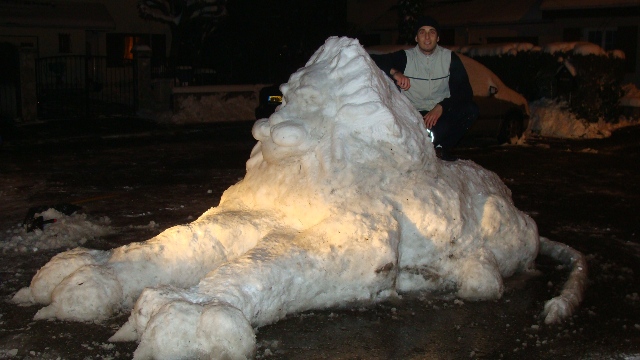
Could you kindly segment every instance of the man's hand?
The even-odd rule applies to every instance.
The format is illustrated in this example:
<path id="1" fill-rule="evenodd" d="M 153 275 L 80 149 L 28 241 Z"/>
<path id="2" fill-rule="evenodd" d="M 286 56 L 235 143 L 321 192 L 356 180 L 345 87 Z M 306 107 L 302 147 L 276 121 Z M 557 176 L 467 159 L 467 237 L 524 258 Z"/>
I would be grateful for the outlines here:
<path id="1" fill-rule="evenodd" d="M 435 125 L 442 114 L 443 113 L 443 109 L 441 105 L 437 104 L 433 109 L 423 116 L 423 119 L 425 124 L 428 129 L 430 129 Z"/>
<path id="2" fill-rule="evenodd" d="M 396 83 L 401 89 L 407 91 L 410 87 L 410 79 L 400 72 L 392 70 L 393 74 L 392 76 Z"/>

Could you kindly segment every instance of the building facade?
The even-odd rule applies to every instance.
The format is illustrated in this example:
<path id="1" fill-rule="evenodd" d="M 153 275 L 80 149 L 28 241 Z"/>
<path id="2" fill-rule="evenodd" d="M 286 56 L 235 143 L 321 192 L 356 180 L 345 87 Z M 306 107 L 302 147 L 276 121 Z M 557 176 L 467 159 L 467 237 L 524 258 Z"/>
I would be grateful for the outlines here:
<path id="1" fill-rule="evenodd" d="M 0 114 L 1 118 L 32 120 L 37 116 L 34 109 L 36 81 L 38 77 L 33 74 L 42 69 L 36 69 L 35 59 L 58 57 L 104 57 L 106 61 L 105 68 L 121 66 L 124 62 L 132 60 L 134 55 L 132 50 L 138 45 L 147 45 L 151 50 L 152 62 L 161 65 L 166 59 L 171 40 L 171 34 L 168 26 L 159 22 L 143 19 L 138 15 L 137 0 L 76 0 L 72 1 L 44 0 L 23 1 L 15 0 L 0 0 L 0 48 L 3 54 L 0 58 L 0 65 L 5 71 L 0 77 Z M 60 76 L 61 69 L 54 64 L 48 66 L 43 72 L 51 72 L 53 77 Z M 89 83 L 88 75 L 83 75 L 82 80 L 76 75 L 72 81 Z"/>
<path id="2" fill-rule="evenodd" d="M 589 41 L 597 44 L 606 50 L 622 50 L 625 54 L 627 66 L 625 81 L 634 83 L 640 86 L 640 20 L 640 0 L 439 0 L 425 0 L 424 12 L 438 19 L 442 27 L 441 44 L 455 46 L 494 44 L 513 42 L 524 42 L 539 46 L 543 46 L 557 42 Z M 397 0 L 348 0 L 348 21 L 361 32 L 366 45 L 395 44 L 398 38 L 398 25 Z"/>

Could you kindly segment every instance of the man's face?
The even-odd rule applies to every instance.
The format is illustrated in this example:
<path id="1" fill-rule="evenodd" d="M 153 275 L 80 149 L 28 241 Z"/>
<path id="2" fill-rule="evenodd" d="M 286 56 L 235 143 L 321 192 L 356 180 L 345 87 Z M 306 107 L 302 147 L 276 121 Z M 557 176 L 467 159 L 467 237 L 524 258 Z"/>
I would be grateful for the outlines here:
<path id="1" fill-rule="evenodd" d="M 436 29 L 430 26 L 424 26 L 419 29 L 415 39 L 418 45 L 420 50 L 426 55 L 432 54 L 436 47 L 439 40 L 439 37 L 436 31 Z"/>

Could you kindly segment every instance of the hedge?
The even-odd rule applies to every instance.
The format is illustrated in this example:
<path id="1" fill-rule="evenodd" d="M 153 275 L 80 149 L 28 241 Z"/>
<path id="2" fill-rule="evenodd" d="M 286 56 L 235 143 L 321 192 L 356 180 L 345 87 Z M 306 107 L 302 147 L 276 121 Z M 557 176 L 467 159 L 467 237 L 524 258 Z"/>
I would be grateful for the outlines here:
<path id="1" fill-rule="evenodd" d="M 608 122 L 617 122 L 621 111 L 618 102 L 623 94 L 621 84 L 624 74 L 624 59 L 610 56 L 591 55 L 583 55 L 564 52 L 549 53 L 540 51 L 519 51 L 515 55 L 511 54 L 496 56 L 478 56 L 472 57 L 494 72 L 508 86 L 521 94 L 530 101 L 546 98 L 568 101 L 570 111 L 579 117 L 591 122 L 596 122 L 601 119 Z"/>

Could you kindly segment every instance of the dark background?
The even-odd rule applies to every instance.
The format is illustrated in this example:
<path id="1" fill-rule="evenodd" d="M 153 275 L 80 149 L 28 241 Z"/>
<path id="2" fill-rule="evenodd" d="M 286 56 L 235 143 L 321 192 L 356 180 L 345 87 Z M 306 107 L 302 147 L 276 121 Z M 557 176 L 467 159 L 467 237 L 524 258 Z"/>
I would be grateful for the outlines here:
<path id="1" fill-rule="evenodd" d="M 353 32 L 346 29 L 346 0 L 309 0 L 305 1 L 287 0 L 268 0 L 264 1 L 234 0 L 227 3 L 228 15 L 205 43 L 202 50 L 202 65 L 220 70 L 235 83 L 245 83 L 285 81 L 291 73 L 303 66 L 316 49 L 331 35 L 347 35 Z"/>

